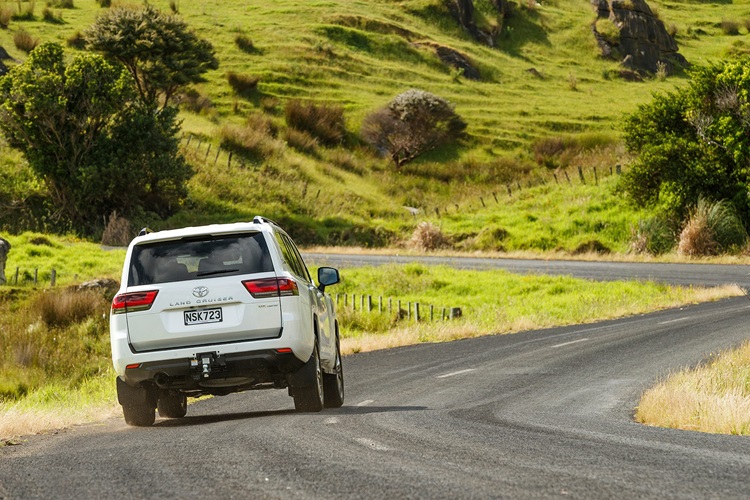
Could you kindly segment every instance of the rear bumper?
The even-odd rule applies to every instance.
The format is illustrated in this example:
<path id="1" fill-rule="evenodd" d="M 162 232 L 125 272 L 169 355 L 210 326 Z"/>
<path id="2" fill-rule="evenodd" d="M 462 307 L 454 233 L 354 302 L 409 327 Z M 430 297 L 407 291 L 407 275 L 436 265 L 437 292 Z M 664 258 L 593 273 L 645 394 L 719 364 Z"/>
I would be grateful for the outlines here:
<path id="1" fill-rule="evenodd" d="M 275 387 L 286 387 L 287 375 L 298 371 L 304 364 L 294 354 L 272 350 L 240 352 L 222 354 L 215 351 L 206 351 L 199 353 L 194 357 L 151 361 L 130 365 L 120 377 L 127 386 L 135 387 L 152 384 L 161 389 L 209 392 L 233 391 L 243 388 L 251 389 L 257 386 L 273 383 Z"/>

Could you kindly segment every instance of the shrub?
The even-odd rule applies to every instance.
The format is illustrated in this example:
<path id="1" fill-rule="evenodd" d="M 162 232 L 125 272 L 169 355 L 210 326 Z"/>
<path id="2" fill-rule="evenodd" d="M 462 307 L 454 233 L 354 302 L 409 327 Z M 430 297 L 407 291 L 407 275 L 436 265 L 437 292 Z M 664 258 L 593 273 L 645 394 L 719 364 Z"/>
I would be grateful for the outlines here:
<path id="1" fill-rule="evenodd" d="M 409 247 L 424 251 L 432 251 L 450 246 L 450 241 L 442 232 L 439 227 L 429 222 L 423 221 L 418 224 L 413 233 L 411 238 L 408 243 Z"/>
<path id="2" fill-rule="evenodd" d="M 675 233 L 667 219 L 662 217 L 655 217 L 648 219 L 639 221 L 637 226 L 632 229 L 631 233 L 632 235 L 630 247 L 631 252 L 638 253 L 647 253 L 653 255 L 660 255 L 668 252 L 675 246 Z"/>
<path id="3" fill-rule="evenodd" d="M 73 9 L 75 8 L 74 4 L 74 0 L 55 0 L 51 1 L 47 1 L 46 4 L 49 8 L 50 7 L 69 9 Z"/>
<path id="4" fill-rule="evenodd" d="M 657 70 L 655 76 L 658 81 L 663 81 L 667 78 L 668 74 L 667 65 L 662 61 L 658 61 L 656 65 L 657 66 Z"/>
<path id="5" fill-rule="evenodd" d="M 688 220 L 680 235 L 678 247 L 678 252 L 685 255 L 696 256 L 716 255 L 722 252 L 734 252 L 743 247 L 747 241 L 747 234 L 740 220 L 731 205 L 723 201 L 715 202 L 710 202 L 705 199 L 701 198 L 691 212 Z"/>
<path id="6" fill-rule="evenodd" d="M 236 93 L 243 96 L 251 96 L 256 90 L 261 77 L 250 75 L 244 75 L 233 72 L 227 72 L 227 80 L 229 84 Z"/>
<path id="7" fill-rule="evenodd" d="M 363 123 L 361 132 L 362 138 L 382 154 L 389 156 L 397 168 L 438 147 L 458 140 L 466 128 L 466 124 L 454 110 L 453 105 L 440 97 L 428 92 L 412 89 L 396 96 L 387 106 L 376 111 L 366 117 Z"/>
<path id="8" fill-rule="evenodd" d="M 287 102 L 285 109 L 285 118 L 287 125 L 291 128 L 306 132 L 326 146 L 335 146 L 343 143 L 346 133 L 343 107 L 324 104 L 317 104 L 295 100 Z"/>
<path id="9" fill-rule="evenodd" d="M 36 48 L 39 43 L 39 39 L 33 37 L 31 34 L 24 30 L 20 30 L 14 34 L 13 40 L 16 48 L 25 52 L 29 53 Z"/>
<path id="10" fill-rule="evenodd" d="M 112 0 L 96 0 L 100 7 L 104 8 L 108 8 L 111 7 Z"/>

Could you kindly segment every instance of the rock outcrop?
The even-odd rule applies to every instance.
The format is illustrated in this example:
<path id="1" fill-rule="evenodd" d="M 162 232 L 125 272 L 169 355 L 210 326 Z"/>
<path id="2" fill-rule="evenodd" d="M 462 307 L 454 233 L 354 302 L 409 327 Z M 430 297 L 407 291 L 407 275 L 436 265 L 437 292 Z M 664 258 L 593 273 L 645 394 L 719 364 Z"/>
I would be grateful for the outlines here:
<path id="1" fill-rule="evenodd" d="M 6 278 L 4 273 L 6 264 L 7 256 L 11 248 L 11 246 L 9 242 L 1 237 L 0 238 L 0 284 L 6 284 Z"/>
<path id="2" fill-rule="evenodd" d="M 493 7 L 497 10 L 498 16 L 497 18 L 498 22 L 497 26 L 490 29 L 479 29 L 474 21 L 474 5 L 473 0 L 446 0 L 446 3 L 455 20 L 478 41 L 488 46 L 492 47 L 496 47 L 496 40 L 502 29 L 503 23 L 507 10 L 507 0 L 489 0 Z"/>
<path id="3" fill-rule="evenodd" d="M 619 36 L 616 42 L 600 33 L 594 23 L 592 30 L 604 57 L 619 59 L 626 68 L 641 72 L 656 73 L 662 64 L 668 75 L 673 73 L 677 66 L 688 66 L 688 62 L 678 51 L 678 46 L 674 39 L 667 31 L 663 22 L 656 17 L 645 0 L 590 0 L 597 14 L 597 19 L 608 19 L 619 29 Z"/>

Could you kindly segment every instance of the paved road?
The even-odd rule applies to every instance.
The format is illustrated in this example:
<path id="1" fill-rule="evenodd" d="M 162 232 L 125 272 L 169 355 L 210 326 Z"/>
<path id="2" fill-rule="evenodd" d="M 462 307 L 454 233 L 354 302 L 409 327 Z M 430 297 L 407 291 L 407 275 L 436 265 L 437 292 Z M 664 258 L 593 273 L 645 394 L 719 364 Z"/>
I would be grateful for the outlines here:
<path id="1" fill-rule="evenodd" d="M 530 273 L 537 274 L 568 275 L 576 277 L 601 281 L 624 280 L 636 279 L 641 280 L 652 280 L 675 285 L 691 285 L 714 286 L 730 283 L 739 283 L 744 286 L 750 286 L 750 266 L 743 265 L 669 263 L 607 262 L 551 260 L 465 257 L 374 255 L 361 255 L 306 253 L 302 255 L 308 264 L 317 265 L 328 265 L 341 267 L 376 266 L 417 262 L 429 265 L 444 265 L 461 269 L 504 269 L 514 273 L 526 274 Z"/>
<path id="2" fill-rule="evenodd" d="M 747 338 L 750 303 L 744 297 L 603 323 L 356 354 L 345 359 L 347 391 L 345 407 L 316 414 L 295 414 L 291 399 L 282 391 L 248 392 L 191 404 L 188 417 L 180 420 L 160 420 L 150 429 L 129 428 L 119 419 L 72 429 L 56 435 L 31 437 L 24 445 L 0 448 L 0 498 L 597 498 L 746 498 L 750 489 L 750 439 L 644 427 L 631 421 L 640 392 L 673 368 L 690 365 Z"/>

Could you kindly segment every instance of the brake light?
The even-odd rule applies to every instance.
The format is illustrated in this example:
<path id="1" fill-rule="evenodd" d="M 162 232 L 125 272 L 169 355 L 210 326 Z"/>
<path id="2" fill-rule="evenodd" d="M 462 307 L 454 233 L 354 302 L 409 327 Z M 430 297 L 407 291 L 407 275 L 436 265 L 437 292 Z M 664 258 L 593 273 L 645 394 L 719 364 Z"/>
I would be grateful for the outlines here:
<path id="1" fill-rule="evenodd" d="M 298 296 L 299 292 L 297 284 L 294 280 L 287 278 L 265 278 L 261 279 L 243 281 L 242 283 L 250 294 L 255 298 L 264 298 L 290 296 Z"/>
<path id="2" fill-rule="evenodd" d="M 153 304 L 158 293 L 158 289 L 152 291 L 123 293 L 115 296 L 112 303 L 112 310 L 113 314 L 119 314 L 127 312 L 131 312 L 144 311 L 150 309 Z"/>

